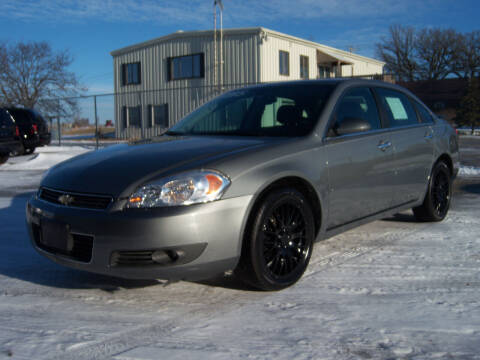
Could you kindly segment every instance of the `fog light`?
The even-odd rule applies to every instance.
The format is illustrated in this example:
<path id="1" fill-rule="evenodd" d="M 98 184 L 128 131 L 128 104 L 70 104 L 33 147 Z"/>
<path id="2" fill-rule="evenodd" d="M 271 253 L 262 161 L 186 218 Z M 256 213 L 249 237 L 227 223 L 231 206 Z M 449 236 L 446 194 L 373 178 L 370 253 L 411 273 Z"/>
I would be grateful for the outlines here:
<path id="1" fill-rule="evenodd" d="M 154 251 L 152 255 L 152 259 L 155 263 L 162 264 L 168 263 L 173 261 L 172 260 L 171 257 L 164 251 Z"/>

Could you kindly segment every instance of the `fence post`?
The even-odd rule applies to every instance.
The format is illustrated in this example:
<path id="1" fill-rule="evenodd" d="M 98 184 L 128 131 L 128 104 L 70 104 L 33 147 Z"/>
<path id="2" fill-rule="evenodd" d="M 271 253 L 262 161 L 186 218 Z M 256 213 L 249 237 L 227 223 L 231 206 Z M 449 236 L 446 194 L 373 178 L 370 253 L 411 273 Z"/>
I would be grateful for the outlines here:
<path id="1" fill-rule="evenodd" d="M 96 146 L 96 150 L 98 150 L 99 144 L 99 138 L 98 123 L 97 108 L 97 104 L 96 99 L 97 101 L 97 97 L 95 94 L 94 99 L 94 108 L 95 126 L 95 130 Z"/>
<path id="2" fill-rule="evenodd" d="M 58 140 L 58 145 L 61 146 L 61 133 L 60 120 L 60 116 L 57 116 L 57 124 Z"/>

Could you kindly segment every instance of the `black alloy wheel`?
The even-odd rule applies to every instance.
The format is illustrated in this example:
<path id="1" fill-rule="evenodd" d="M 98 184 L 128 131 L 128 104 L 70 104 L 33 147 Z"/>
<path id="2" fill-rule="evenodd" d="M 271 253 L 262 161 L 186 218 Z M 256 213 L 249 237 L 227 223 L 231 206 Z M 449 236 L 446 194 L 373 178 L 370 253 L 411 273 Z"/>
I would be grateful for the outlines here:
<path id="1" fill-rule="evenodd" d="M 298 190 L 285 188 L 273 191 L 264 200 L 256 212 L 243 252 L 241 262 L 243 269 L 241 276 L 250 284 L 257 288 L 264 290 L 279 290 L 294 284 L 303 275 L 311 256 L 315 232 L 314 218 L 310 207 L 305 197 Z"/>
<path id="2" fill-rule="evenodd" d="M 452 177 L 451 172 L 447 165 L 443 162 L 437 162 L 432 171 L 426 196 L 422 205 L 413 209 L 414 214 L 417 219 L 421 221 L 440 221 L 444 219 L 448 212 L 450 206 L 452 189 Z"/>
<path id="3" fill-rule="evenodd" d="M 443 171 L 438 172 L 434 179 L 432 186 L 432 201 L 434 210 L 436 215 L 443 218 L 446 214 L 449 205 L 450 199 L 450 175 Z"/>

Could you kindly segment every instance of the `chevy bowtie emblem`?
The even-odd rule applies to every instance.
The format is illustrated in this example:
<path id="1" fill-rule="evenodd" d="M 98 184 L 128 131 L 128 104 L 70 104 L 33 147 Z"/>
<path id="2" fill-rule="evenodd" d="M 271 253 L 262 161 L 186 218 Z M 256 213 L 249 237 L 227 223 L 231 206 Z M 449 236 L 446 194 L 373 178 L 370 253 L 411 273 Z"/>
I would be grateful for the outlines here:
<path id="1" fill-rule="evenodd" d="M 75 200 L 74 197 L 68 194 L 64 194 L 60 196 L 59 195 L 58 200 L 57 198 L 58 202 L 62 204 L 63 205 L 68 206 Z"/>

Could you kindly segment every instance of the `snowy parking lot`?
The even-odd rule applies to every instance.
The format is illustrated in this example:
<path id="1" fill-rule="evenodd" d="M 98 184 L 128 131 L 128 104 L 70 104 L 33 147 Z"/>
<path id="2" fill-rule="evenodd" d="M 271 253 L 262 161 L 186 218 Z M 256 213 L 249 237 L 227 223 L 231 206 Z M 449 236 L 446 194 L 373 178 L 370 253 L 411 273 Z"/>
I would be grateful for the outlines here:
<path id="1" fill-rule="evenodd" d="M 418 223 L 409 211 L 361 227 L 316 244 L 307 272 L 297 285 L 280 292 L 260 292 L 247 288 L 228 275 L 202 282 L 133 281 L 80 272 L 57 265 L 37 254 L 30 245 L 24 222 L 25 202 L 37 188 L 43 172 L 55 163 L 93 149 L 85 146 L 48 147 L 39 149 L 33 154 L 11 159 L 0 167 L 0 359 L 113 359 L 117 360 L 194 359 L 480 359 L 480 137 L 461 137 L 461 172 L 455 183 L 455 193 L 450 213 L 442 223 Z"/>

